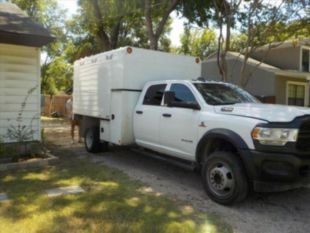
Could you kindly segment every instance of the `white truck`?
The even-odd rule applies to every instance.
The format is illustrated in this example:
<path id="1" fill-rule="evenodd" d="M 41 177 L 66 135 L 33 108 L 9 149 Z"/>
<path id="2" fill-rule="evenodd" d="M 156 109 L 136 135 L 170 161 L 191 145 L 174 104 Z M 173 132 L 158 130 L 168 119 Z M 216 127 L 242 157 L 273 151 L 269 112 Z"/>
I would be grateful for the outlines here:
<path id="1" fill-rule="evenodd" d="M 119 49 L 85 58 L 74 63 L 74 79 L 73 110 L 76 118 L 80 119 L 82 135 L 85 139 L 86 151 L 97 152 L 108 149 L 108 145 L 136 145 L 182 164 L 188 164 L 200 170 L 205 191 L 211 199 L 221 204 L 228 205 L 245 199 L 250 189 L 262 192 L 287 190 L 308 184 L 310 180 L 310 109 L 306 108 L 262 104 L 245 91 L 231 84 L 205 81 L 201 78 L 196 79 L 200 74 L 200 60 L 195 58 L 129 47 Z"/>

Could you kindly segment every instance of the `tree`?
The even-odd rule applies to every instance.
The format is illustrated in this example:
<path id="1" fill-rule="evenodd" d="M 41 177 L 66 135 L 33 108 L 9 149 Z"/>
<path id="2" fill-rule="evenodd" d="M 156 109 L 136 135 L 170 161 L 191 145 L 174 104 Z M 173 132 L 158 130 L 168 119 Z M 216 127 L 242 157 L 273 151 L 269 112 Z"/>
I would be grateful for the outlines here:
<path id="1" fill-rule="evenodd" d="M 277 41 L 283 41 L 289 38 L 296 37 L 309 34 L 309 9 L 304 0 L 283 0 L 277 1 L 255 0 L 251 1 L 247 0 L 196 0 L 198 1 L 190 0 L 186 1 L 184 0 L 178 10 L 184 14 L 191 24 L 197 23 L 199 26 L 208 27 L 211 22 L 219 29 L 217 57 L 219 71 L 223 81 L 228 81 L 226 56 L 227 52 L 232 49 L 240 51 L 240 47 L 243 46 L 244 64 L 241 70 L 241 80 L 240 85 L 243 86 L 247 84 L 248 78 L 244 78 L 246 63 L 252 52 L 260 45 Z M 240 37 L 233 36 L 231 32 L 234 28 L 242 32 Z"/>
<path id="2" fill-rule="evenodd" d="M 216 34 L 214 31 L 207 29 L 201 30 L 195 29 L 197 30 L 191 30 L 189 25 L 188 27 L 188 24 L 185 28 L 184 32 L 181 36 L 181 46 L 178 50 L 178 53 L 199 57 L 203 59 L 210 55 L 211 53 L 215 52 L 217 46 L 216 43 Z"/>
<path id="3" fill-rule="evenodd" d="M 148 34 L 145 31 L 144 2 L 140 0 L 79 0 L 80 10 L 78 14 L 74 16 L 74 18 L 68 22 L 68 28 L 70 28 L 69 35 L 75 48 L 73 51 L 71 49 L 70 60 L 74 60 L 88 55 L 113 49 L 123 46 L 134 46 L 144 48 L 149 48 L 150 46 L 148 42 L 149 38 Z M 159 44 L 159 49 L 168 51 L 171 43 L 167 35 L 170 29 L 171 20 L 167 19 L 164 25 L 163 30 L 158 40 Z M 152 14 L 153 18 L 152 19 L 154 24 L 159 23 L 159 17 Z"/>
<path id="4" fill-rule="evenodd" d="M 237 33 L 232 33 L 231 38 L 230 50 L 233 51 L 241 53 L 241 52 L 247 45 L 247 35 L 245 33 L 239 32 Z"/>
<path id="5" fill-rule="evenodd" d="M 193 24 L 195 24 L 202 28 L 210 27 L 209 26 L 210 20 L 211 20 L 213 16 L 212 5 L 212 0 L 182 0 L 181 2 L 176 9 L 179 14 L 188 19 L 189 23 L 189 26 Z"/>
<path id="6" fill-rule="evenodd" d="M 220 73 L 223 81 L 227 81 L 227 69 L 226 56 L 227 52 L 230 48 L 231 29 L 235 24 L 235 19 L 237 10 L 240 5 L 242 1 L 240 0 L 190 0 L 186 1 L 184 0 L 181 6 L 178 10 L 189 20 L 189 23 L 198 25 L 201 27 L 209 27 L 210 22 L 215 23 L 215 25 L 219 30 L 219 34 L 217 44 L 218 45 L 217 52 L 217 61 Z M 224 39 L 223 31 L 225 26 L 226 32 L 226 39 Z"/>
<path id="7" fill-rule="evenodd" d="M 294 0 L 287 1 L 287 0 L 278 1 L 278 4 L 274 4 L 267 3 L 263 0 L 254 0 L 245 5 L 239 14 L 243 15 L 241 23 L 241 30 L 246 36 L 246 42 L 242 53 L 244 57 L 242 66 L 240 72 L 240 81 L 239 85 L 242 87 L 246 86 L 253 73 L 269 54 L 270 50 L 279 46 L 285 41 L 292 38 L 297 38 L 300 36 L 309 36 L 309 18 L 303 17 L 308 13 L 304 10 L 307 9 L 304 1 Z M 256 50 L 256 49 L 263 45 L 268 45 L 268 49 L 266 50 L 264 55 L 255 68 L 248 74 L 246 72 L 247 61 Z M 277 42 L 279 43 L 272 43 Z"/>
<path id="8" fill-rule="evenodd" d="M 233 28 L 237 28 L 243 33 L 242 42 L 244 49 L 242 50 L 243 58 L 243 62 L 240 74 L 240 86 L 245 88 L 252 73 L 246 75 L 246 71 L 247 61 L 256 48 L 264 44 L 276 41 L 284 41 L 293 35 L 297 36 L 299 30 L 304 27 L 307 27 L 301 15 L 305 15 L 305 2 L 301 0 L 285 0 L 274 2 L 268 2 L 264 0 L 242 1 L 231 0 L 221 1 L 212 0 L 216 16 L 215 20 L 220 29 L 218 53 L 218 65 L 223 81 L 228 81 L 227 72 L 226 54 L 231 48 L 231 31 Z M 288 25 L 295 21 L 292 25 L 295 25 L 288 30 L 284 30 L 284 25 Z M 222 31 L 223 25 L 225 25 L 226 33 L 225 37 Z M 258 66 L 264 61 L 263 60 L 256 66 Z M 297 21 L 301 22 L 301 24 L 295 22 Z M 301 26 L 298 30 L 298 25 Z M 267 50 L 266 57 L 269 51 Z"/>
<path id="9" fill-rule="evenodd" d="M 82 19 L 89 29 L 89 33 L 93 35 L 102 51 L 107 51 L 112 49 L 116 47 L 118 39 L 120 28 L 124 15 L 121 14 L 123 10 L 121 7 L 120 13 L 116 11 L 117 6 L 123 7 L 118 0 L 113 1 L 113 3 L 109 3 L 109 1 L 91 0 L 90 1 L 86 0 L 80 0 L 79 3 L 81 11 L 80 12 Z M 111 19 L 114 14 L 114 18 L 112 21 Z"/>
<path id="10" fill-rule="evenodd" d="M 117 48 L 124 45 L 141 45 L 141 47 L 145 47 L 147 43 L 147 38 L 143 32 L 143 13 L 140 1 L 130 0 L 80 0 L 79 3 L 80 7 L 80 11 L 71 22 L 71 25 L 78 34 L 73 32 L 74 36 L 77 36 L 81 39 L 85 41 L 95 41 L 97 46 L 101 52 Z M 76 39 L 75 42 L 79 42 Z M 84 38 L 82 39 L 81 34 Z"/>
<path id="11" fill-rule="evenodd" d="M 41 70 L 41 87 L 42 93 L 49 94 L 53 95 L 59 91 L 59 89 L 67 89 L 64 87 L 59 87 L 58 84 L 59 82 L 55 79 L 63 79 L 59 75 L 58 69 L 60 71 L 62 66 L 70 66 L 64 58 L 63 56 L 63 52 L 66 48 L 67 40 L 64 28 L 65 28 L 65 15 L 66 11 L 59 8 L 56 0 L 12 0 L 12 2 L 19 6 L 23 10 L 36 22 L 42 24 L 45 28 L 49 29 L 52 34 L 56 37 L 55 41 L 46 46 L 42 50 L 43 52 Z M 66 79 L 71 79 L 69 74 Z M 59 62 L 62 61 L 63 63 Z"/>
<path id="12" fill-rule="evenodd" d="M 154 50 L 158 50 L 158 44 L 159 40 L 165 29 L 165 26 L 169 20 L 169 17 L 172 12 L 176 9 L 181 0 L 144 0 L 144 12 L 146 28 L 150 43 L 150 48 Z M 155 22 L 158 21 L 157 23 Z"/>
<path id="13" fill-rule="evenodd" d="M 186 55 L 191 54 L 192 35 L 192 33 L 189 25 L 184 25 L 184 32 L 180 37 L 181 47 L 176 50 L 178 51 L 176 52 L 181 53 Z"/>
<path id="14" fill-rule="evenodd" d="M 212 4 L 214 11 L 214 17 L 213 19 L 216 23 L 219 29 L 218 43 L 217 56 L 217 62 L 221 77 L 222 77 L 222 81 L 226 82 L 228 81 L 226 56 L 228 51 L 230 50 L 231 38 L 231 32 L 232 28 L 236 25 L 236 17 L 240 6 L 242 2 L 241 0 L 212 0 Z M 223 30 L 225 30 L 225 39 L 224 37 Z"/>

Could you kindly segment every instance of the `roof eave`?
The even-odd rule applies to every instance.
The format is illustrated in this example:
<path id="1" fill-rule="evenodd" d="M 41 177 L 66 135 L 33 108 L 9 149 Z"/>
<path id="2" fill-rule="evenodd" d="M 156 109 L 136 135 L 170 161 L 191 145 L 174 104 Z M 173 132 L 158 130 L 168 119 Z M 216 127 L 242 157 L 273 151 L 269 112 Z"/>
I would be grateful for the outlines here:
<path id="1" fill-rule="evenodd" d="M 310 81 L 310 73 L 308 72 L 291 71 L 289 70 L 280 70 L 275 72 L 275 75 L 282 76 L 286 76 L 296 78 L 304 79 L 308 81 Z"/>
<path id="2" fill-rule="evenodd" d="M 50 36 L 25 34 L 21 33 L 10 32 L 4 31 L 0 31 L 0 43 L 9 44 L 21 45 L 26 46 L 37 47 L 41 47 L 50 43 L 54 41 L 56 37 Z"/>

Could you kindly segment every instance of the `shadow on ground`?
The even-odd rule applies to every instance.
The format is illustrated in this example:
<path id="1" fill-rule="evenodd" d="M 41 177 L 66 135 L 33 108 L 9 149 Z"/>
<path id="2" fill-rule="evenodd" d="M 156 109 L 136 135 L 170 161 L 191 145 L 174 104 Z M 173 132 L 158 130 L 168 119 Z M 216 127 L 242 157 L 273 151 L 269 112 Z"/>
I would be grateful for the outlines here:
<path id="1" fill-rule="evenodd" d="M 123 171 L 132 178 L 148 184 L 155 193 L 167 194 L 171 197 L 188 203 L 198 210 L 216 214 L 233 226 L 233 228 L 239 232 L 292 232 L 296 233 L 301 232 L 307 232 L 310 227 L 309 219 L 310 207 L 310 188 L 304 188 L 286 192 L 263 194 L 251 194 L 249 198 L 243 203 L 230 207 L 225 207 L 217 204 L 208 199 L 203 190 L 200 180 L 199 174 L 176 167 L 167 163 L 150 157 L 144 154 L 121 148 L 114 148 L 109 152 L 96 155 L 92 155 L 85 152 L 82 144 L 70 144 L 69 130 L 66 124 L 61 125 L 55 125 L 47 131 L 48 141 L 62 148 L 66 148 L 74 153 L 77 161 L 87 159 L 94 164 L 114 167 Z"/>

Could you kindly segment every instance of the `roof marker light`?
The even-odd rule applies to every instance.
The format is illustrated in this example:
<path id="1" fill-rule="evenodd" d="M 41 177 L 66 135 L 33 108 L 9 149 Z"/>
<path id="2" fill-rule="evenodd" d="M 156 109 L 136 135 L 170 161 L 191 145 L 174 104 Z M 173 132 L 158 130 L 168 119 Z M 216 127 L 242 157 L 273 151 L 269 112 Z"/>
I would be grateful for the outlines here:
<path id="1" fill-rule="evenodd" d="M 127 53 L 130 54 L 133 52 L 133 49 L 130 47 L 127 48 Z"/>

